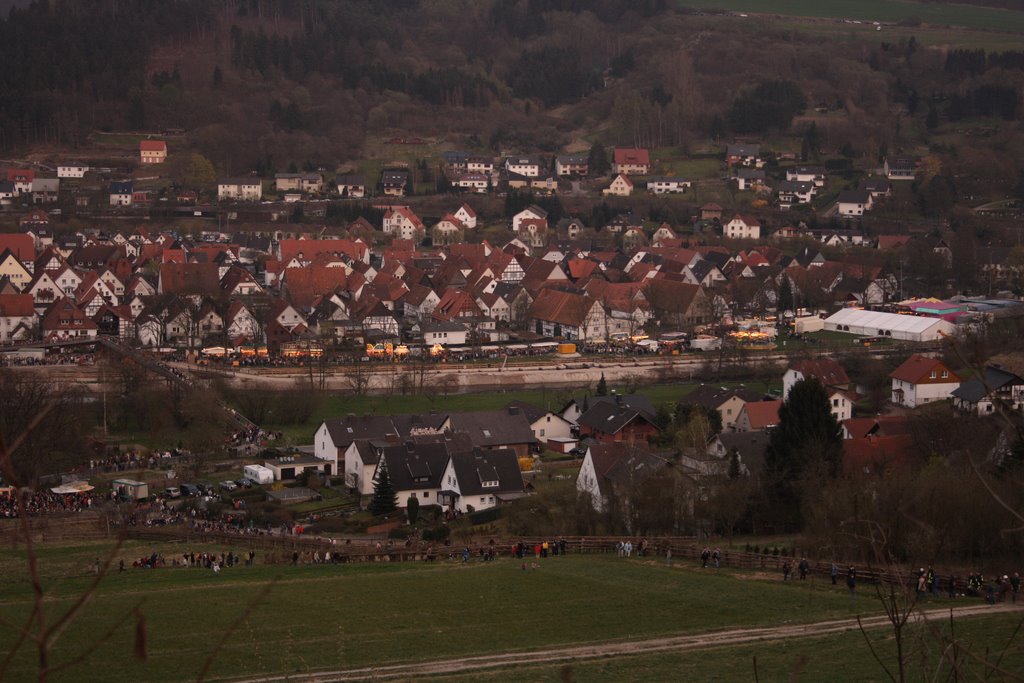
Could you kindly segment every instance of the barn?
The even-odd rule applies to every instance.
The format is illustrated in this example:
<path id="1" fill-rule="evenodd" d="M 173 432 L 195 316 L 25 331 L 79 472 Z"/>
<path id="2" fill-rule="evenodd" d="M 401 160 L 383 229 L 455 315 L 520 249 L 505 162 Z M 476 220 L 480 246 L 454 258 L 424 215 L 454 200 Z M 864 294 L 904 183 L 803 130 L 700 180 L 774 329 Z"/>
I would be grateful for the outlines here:
<path id="1" fill-rule="evenodd" d="M 889 338 L 897 340 L 919 342 L 939 340 L 942 336 L 953 334 L 956 328 L 954 324 L 938 318 L 924 317 L 848 308 L 840 310 L 825 320 L 825 330 L 841 332 L 859 336 Z"/>

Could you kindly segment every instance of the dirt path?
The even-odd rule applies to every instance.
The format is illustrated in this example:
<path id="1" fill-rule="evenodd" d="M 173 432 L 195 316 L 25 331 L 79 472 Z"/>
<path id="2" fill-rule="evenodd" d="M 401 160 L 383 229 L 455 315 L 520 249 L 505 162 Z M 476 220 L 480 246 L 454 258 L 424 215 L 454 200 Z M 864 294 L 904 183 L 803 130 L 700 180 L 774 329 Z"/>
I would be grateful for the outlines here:
<path id="1" fill-rule="evenodd" d="M 671 651 L 689 651 L 798 638 L 817 637 L 851 631 L 859 628 L 854 618 L 773 627 L 737 629 L 717 632 L 664 637 L 631 641 L 620 641 L 432 661 L 290 675 L 285 674 L 243 679 L 249 683 L 319 683 L 347 681 L 382 680 L 465 673 L 527 662 L 534 665 Z M 955 615 L 960 618 L 1024 610 L 1024 605 L 979 605 L 953 609 Z M 914 619 L 949 619 L 949 609 L 935 609 L 918 613 Z M 877 629 L 890 626 L 885 616 L 862 618 L 864 629 Z"/>

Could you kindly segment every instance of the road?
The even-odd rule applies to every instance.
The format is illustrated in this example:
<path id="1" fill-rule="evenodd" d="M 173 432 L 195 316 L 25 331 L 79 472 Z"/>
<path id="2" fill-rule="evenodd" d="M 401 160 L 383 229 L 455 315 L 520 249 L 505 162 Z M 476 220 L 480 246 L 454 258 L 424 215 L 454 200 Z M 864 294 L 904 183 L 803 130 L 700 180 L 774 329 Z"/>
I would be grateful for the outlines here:
<path id="1" fill-rule="evenodd" d="M 551 665 L 566 662 L 577 662 L 612 657 L 671 652 L 700 651 L 709 649 L 838 634 L 858 630 L 856 618 L 772 627 L 735 629 L 710 633 L 670 636 L 630 641 L 616 641 L 422 662 L 326 671 L 304 674 L 289 674 L 240 679 L 249 683 L 317 683 L 372 680 L 409 679 L 425 676 L 443 676 L 520 665 Z M 994 606 L 980 604 L 953 609 L 956 618 L 987 615 L 1008 612 L 1024 612 L 1024 606 L 1004 604 Z M 912 620 L 949 620 L 950 609 L 935 609 L 917 613 Z M 891 627 L 885 616 L 862 618 L 863 628 L 873 630 Z"/>

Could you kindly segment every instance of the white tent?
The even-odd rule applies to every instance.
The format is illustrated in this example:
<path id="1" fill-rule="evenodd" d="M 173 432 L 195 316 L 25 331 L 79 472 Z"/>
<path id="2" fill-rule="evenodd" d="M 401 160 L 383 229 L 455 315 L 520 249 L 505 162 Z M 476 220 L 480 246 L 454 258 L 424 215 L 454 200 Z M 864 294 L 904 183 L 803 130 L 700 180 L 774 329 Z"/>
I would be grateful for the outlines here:
<path id="1" fill-rule="evenodd" d="M 825 320 L 825 330 L 843 332 L 860 336 L 879 337 L 908 341 L 932 341 L 940 339 L 942 335 L 954 334 L 956 328 L 954 324 L 938 318 L 896 314 L 851 308 L 847 308 L 837 312 Z"/>

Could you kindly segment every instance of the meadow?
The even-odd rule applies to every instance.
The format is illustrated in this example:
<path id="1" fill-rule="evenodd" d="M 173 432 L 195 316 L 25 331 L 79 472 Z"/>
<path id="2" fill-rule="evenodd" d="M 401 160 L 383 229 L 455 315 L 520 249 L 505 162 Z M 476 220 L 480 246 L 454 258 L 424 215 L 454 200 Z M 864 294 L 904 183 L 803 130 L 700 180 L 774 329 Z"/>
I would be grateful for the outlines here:
<path id="1" fill-rule="evenodd" d="M 783 583 L 774 577 L 700 569 L 684 562 L 667 566 L 664 558 L 617 558 L 610 554 L 548 558 L 525 572 L 515 560 L 502 558 L 492 563 L 441 561 L 430 564 L 260 566 L 231 568 L 216 575 L 210 570 L 175 568 L 151 570 L 132 569 L 105 578 L 91 603 L 55 647 L 52 659 L 58 663 L 73 657 L 137 605 L 146 618 L 147 660 L 132 658 L 133 619 L 124 624 L 83 663 L 53 678 L 71 681 L 107 680 L 113 667 L 123 680 L 172 681 L 193 679 L 219 638 L 240 617 L 244 617 L 216 658 L 210 675 L 221 678 L 425 661 L 565 645 L 635 640 L 672 634 L 692 634 L 739 627 L 802 623 L 879 612 L 866 590 L 854 604 L 844 589 L 821 581 Z M 103 553 L 102 545 L 45 546 L 40 555 L 50 619 L 70 604 L 88 582 L 94 557 Z M 4 621 L 0 629 L 0 651 L 7 651 L 15 637 L 8 622 L 17 623 L 27 616 L 31 595 L 20 550 L 0 553 L 0 602 Z M 127 560 L 157 551 L 172 554 L 204 548 L 152 548 L 146 542 L 130 542 L 119 554 Z M 14 659 L 8 678 L 21 681 L 33 674 L 34 655 L 25 648 Z M 613 681 L 615 662 L 586 663 Z M 623 666 L 663 667 L 657 657 Z M 775 647 L 751 647 L 769 657 Z M 523 681 L 548 677 L 524 673 Z M 241 541 L 233 551 L 247 550 Z"/>
<path id="2" fill-rule="evenodd" d="M 679 5 L 694 8 L 739 12 L 760 13 L 869 22 L 895 23 L 917 18 L 924 23 L 940 26 L 961 26 L 969 28 L 1010 32 L 1024 31 L 1024 12 L 950 3 L 923 3 L 894 0 L 830 0 L 826 2 L 815 2 L 811 0 L 776 0 L 768 4 L 760 0 L 679 0 Z"/>

